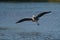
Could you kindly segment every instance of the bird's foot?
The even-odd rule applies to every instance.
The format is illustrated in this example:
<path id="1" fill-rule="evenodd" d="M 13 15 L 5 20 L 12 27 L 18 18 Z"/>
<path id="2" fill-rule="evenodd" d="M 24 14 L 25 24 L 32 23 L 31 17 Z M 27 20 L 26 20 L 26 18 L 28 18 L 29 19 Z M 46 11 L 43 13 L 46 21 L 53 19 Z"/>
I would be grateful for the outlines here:
<path id="1" fill-rule="evenodd" d="M 41 24 L 38 23 L 37 25 L 39 26 Z"/>

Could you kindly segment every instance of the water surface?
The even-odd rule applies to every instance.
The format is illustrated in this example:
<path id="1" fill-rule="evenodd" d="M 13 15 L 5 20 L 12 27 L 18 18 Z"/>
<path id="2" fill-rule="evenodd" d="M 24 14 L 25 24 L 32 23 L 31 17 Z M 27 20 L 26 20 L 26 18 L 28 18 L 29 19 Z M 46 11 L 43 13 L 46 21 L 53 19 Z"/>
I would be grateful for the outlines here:
<path id="1" fill-rule="evenodd" d="M 0 3 L 0 40 L 60 40 L 60 10 L 59 12 L 60 8 L 60 3 Z M 45 15 L 44 16 L 40 18 L 39 23 L 41 24 L 38 26 L 37 27 L 36 23 L 28 22 L 24 22 L 20 24 L 15 24 L 15 22 L 25 17 L 31 17 L 32 15 L 36 15 L 42 12 L 44 12 L 45 11 L 52 11 L 52 13 Z"/>

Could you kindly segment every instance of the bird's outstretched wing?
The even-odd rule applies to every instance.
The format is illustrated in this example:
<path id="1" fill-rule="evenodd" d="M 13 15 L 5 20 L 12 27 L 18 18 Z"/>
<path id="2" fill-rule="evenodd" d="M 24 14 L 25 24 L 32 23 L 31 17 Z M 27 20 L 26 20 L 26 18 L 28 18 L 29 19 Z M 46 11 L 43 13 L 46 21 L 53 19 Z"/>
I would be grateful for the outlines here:
<path id="1" fill-rule="evenodd" d="M 20 23 L 26 21 L 32 21 L 32 18 L 24 18 L 20 20 L 15 23 Z"/>
<path id="2" fill-rule="evenodd" d="M 49 12 L 44 12 L 40 13 L 35 17 L 38 18 L 46 14 L 51 13 L 51 11 L 47 11 Z"/>

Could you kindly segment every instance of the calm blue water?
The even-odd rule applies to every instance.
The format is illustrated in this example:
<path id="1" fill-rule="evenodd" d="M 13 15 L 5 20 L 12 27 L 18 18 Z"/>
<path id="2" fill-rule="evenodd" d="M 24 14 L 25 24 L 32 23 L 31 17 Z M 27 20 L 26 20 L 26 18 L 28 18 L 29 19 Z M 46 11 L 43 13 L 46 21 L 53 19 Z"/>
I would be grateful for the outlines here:
<path id="1" fill-rule="evenodd" d="M 60 3 L 0 3 L 0 40 L 60 40 Z M 38 26 L 37 27 L 36 23 L 29 22 L 27 21 L 28 22 L 23 22 L 20 24 L 15 24 L 15 22 L 25 17 L 31 17 L 32 15 L 36 15 L 42 12 L 44 12 L 45 11 L 52 11 L 52 13 L 45 15 L 42 17 L 41 17 L 39 21 L 40 25 Z"/>

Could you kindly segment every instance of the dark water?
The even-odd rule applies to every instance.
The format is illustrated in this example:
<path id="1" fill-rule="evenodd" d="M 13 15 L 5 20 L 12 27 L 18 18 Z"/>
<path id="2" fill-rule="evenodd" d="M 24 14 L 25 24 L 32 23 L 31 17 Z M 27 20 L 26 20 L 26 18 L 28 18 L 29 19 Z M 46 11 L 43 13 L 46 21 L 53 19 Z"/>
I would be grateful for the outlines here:
<path id="1" fill-rule="evenodd" d="M 0 3 L 0 40 L 60 40 L 60 3 Z M 28 22 L 24 22 L 20 24 L 16 24 L 14 23 L 22 18 L 27 17 L 31 17 L 33 15 L 38 15 L 36 14 L 40 13 L 46 11 L 51 11 L 53 12 L 40 18 L 39 23 L 41 24 L 38 26 L 37 27 L 36 23 Z"/>

